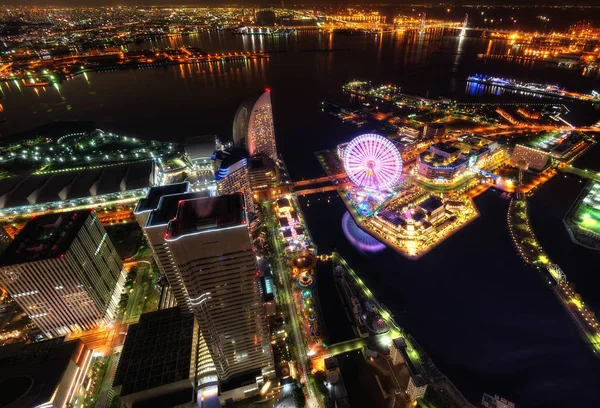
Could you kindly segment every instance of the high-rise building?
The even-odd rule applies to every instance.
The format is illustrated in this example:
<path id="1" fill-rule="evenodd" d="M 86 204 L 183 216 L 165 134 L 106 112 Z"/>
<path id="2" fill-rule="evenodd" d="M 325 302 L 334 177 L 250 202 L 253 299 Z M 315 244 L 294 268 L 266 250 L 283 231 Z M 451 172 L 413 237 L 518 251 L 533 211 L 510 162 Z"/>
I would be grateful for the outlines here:
<path id="1" fill-rule="evenodd" d="M 237 147 L 245 147 L 251 156 L 261 153 L 269 157 L 274 160 L 277 160 L 277 153 L 272 110 L 270 91 L 269 89 L 260 96 L 251 98 L 242 103 L 238 109 L 234 118 L 233 127 L 233 133 L 234 143 Z"/>
<path id="2" fill-rule="evenodd" d="M 236 193 L 231 195 L 179 201 L 177 215 L 169 222 L 166 239 L 174 262 L 179 271 L 192 308 L 208 346 L 220 380 L 225 383 L 236 376 L 250 375 L 255 378 L 272 375 L 274 363 L 270 346 L 265 314 L 260 293 L 257 261 L 250 237 L 243 193 Z"/>
<path id="3" fill-rule="evenodd" d="M 180 200 L 207 197 L 208 193 L 204 191 L 200 192 L 191 192 L 189 182 L 185 182 L 149 188 L 146 198 L 139 201 L 134 212 L 136 218 L 148 242 L 160 272 L 167 278 L 171 290 L 180 308 L 184 311 L 191 311 L 187 294 L 177 268 L 173 262 L 172 255 L 165 239 L 167 231 L 168 222 L 176 216 L 178 203 Z"/>
<path id="4" fill-rule="evenodd" d="M 0 283 L 43 333 L 51 337 L 61 336 L 74 332 L 93 329 L 106 324 L 114 319 L 125 279 L 125 271 L 116 251 L 95 213 L 91 209 L 57 214 L 48 214 L 31 219 L 0 257 Z"/>
<path id="5" fill-rule="evenodd" d="M 246 151 L 242 148 L 237 147 L 232 149 L 216 151 L 214 156 L 215 160 L 215 178 L 219 195 L 226 195 L 240 192 L 244 194 L 245 198 L 247 211 L 251 213 L 256 213 L 255 209 L 252 194 L 249 178 L 248 160 Z"/>
<path id="6" fill-rule="evenodd" d="M 167 278 L 170 291 L 173 295 L 179 308 L 184 312 L 192 312 L 191 303 L 184 283 L 172 256 L 171 251 L 166 240 L 168 222 L 177 215 L 178 206 L 180 201 L 208 197 L 207 191 L 191 192 L 189 183 L 185 182 L 168 185 L 153 187 L 149 190 L 146 197 L 138 202 L 134 213 L 152 251 L 160 272 Z M 199 387 L 212 384 L 215 373 L 215 368 L 204 338 L 201 334 L 198 339 L 197 356 L 198 374 L 197 378 Z"/>
<path id="7" fill-rule="evenodd" d="M 139 322 L 129 327 L 114 379 L 113 385 L 121 400 L 128 407 L 163 407 L 186 406 L 194 400 L 195 382 L 198 376 L 198 368 L 196 356 L 199 334 L 198 326 L 192 313 L 186 313 L 175 307 L 141 315 Z M 214 375 L 212 385 L 216 385 L 218 379 Z"/>
<path id="8" fill-rule="evenodd" d="M 263 188 L 277 184 L 279 181 L 279 169 L 272 159 L 262 154 L 258 154 L 250 158 L 249 175 L 249 180 L 251 188 Z"/>

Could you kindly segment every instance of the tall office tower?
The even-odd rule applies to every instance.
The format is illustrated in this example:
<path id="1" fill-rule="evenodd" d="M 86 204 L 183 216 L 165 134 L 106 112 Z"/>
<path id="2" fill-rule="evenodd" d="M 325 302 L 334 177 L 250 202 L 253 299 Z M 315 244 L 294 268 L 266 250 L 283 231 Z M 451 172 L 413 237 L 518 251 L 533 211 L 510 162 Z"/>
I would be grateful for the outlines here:
<path id="1" fill-rule="evenodd" d="M 247 153 L 243 148 L 235 147 L 234 148 L 215 152 L 215 178 L 219 195 L 226 195 L 240 192 L 244 194 L 246 203 L 247 212 L 256 213 L 249 179 L 249 174 Z"/>
<path id="2" fill-rule="evenodd" d="M 125 271 L 117 253 L 95 213 L 91 209 L 57 214 L 50 214 L 32 218 L 0 257 L 0 285 L 6 288 L 15 301 L 47 336 L 56 337 L 83 330 L 90 330 L 106 324 L 114 319 L 125 279 Z"/>
<path id="3" fill-rule="evenodd" d="M 188 295 L 178 270 L 174 262 L 169 248 L 165 240 L 167 231 L 168 222 L 176 216 L 179 201 L 190 199 L 207 197 L 209 193 L 205 191 L 197 192 L 190 192 L 190 186 L 187 182 L 149 188 L 146 198 L 139 201 L 134 212 L 137 220 L 148 242 L 160 271 L 167 278 L 169 285 L 169 290 L 175 299 L 178 306 L 184 312 L 191 312 L 191 307 Z M 215 367 L 203 336 L 199 336 L 197 351 L 197 384 L 200 388 L 214 384 L 216 377 Z"/>
<path id="4" fill-rule="evenodd" d="M 207 343 L 220 380 L 226 382 L 237 375 L 271 376 L 274 364 L 269 342 L 269 335 L 260 293 L 257 261 L 250 238 L 243 194 L 237 193 L 231 195 L 179 201 L 176 217 L 169 222 L 166 240 L 187 291 L 192 309 L 198 321 L 200 329 Z"/>
<path id="5" fill-rule="evenodd" d="M 149 189 L 146 197 L 138 202 L 134 214 L 149 244 L 160 272 L 167 278 L 171 290 L 180 308 L 184 311 L 191 311 L 187 294 L 179 273 L 173 262 L 172 256 L 165 238 L 169 220 L 176 217 L 178 201 L 187 199 L 207 197 L 208 192 L 190 192 L 190 186 L 188 182 L 153 187 Z"/>
<path id="6" fill-rule="evenodd" d="M 269 89 L 260 96 L 251 98 L 242 103 L 238 109 L 234 118 L 233 127 L 233 132 L 234 144 L 239 147 L 243 147 L 248 151 L 250 156 L 261 153 L 269 157 L 273 160 L 277 160 L 277 154 L 270 91 Z"/>

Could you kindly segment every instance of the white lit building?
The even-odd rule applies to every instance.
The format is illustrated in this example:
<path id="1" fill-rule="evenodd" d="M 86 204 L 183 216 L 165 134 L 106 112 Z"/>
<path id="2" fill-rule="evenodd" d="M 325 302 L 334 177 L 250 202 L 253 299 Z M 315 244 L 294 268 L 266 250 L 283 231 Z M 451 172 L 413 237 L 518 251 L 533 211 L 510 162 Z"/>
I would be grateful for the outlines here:
<path id="1" fill-rule="evenodd" d="M 90 209 L 56 214 L 50 214 L 32 218 L 0 257 L 0 283 L 40 330 L 50 337 L 64 336 L 70 333 L 94 329 L 109 323 L 114 319 L 125 279 L 125 271 L 118 255 L 106 232 L 94 212 Z"/>
<path id="2" fill-rule="evenodd" d="M 176 217 L 169 222 L 166 241 L 186 289 L 190 304 L 209 349 L 222 387 L 224 383 L 237 376 L 249 375 L 258 387 L 260 378 L 269 377 L 274 374 L 274 363 L 271 351 L 265 313 L 261 296 L 257 259 L 252 245 L 245 208 L 244 197 L 240 192 L 232 195 L 179 201 Z"/>
<path id="3" fill-rule="evenodd" d="M 170 249 L 166 241 L 168 222 L 177 215 L 179 201 L 207 197 L 207 191 L 191 192 L 189 182 L 184 182 L 164 186 L 152 187 L 145 198 L 138 202 L 134 214 L 148 242 L 161 274 L 167 278 L 170 290 L 175 298 L 178 306 L 184 312 L 192 312 L 190 299 L 178 268 L 174 262 Z M 197 379 L 199 388 L 213 384 L 216 380 L 215 368 L 203 336 L 201 335 L 198 340 L 197 357 L 198 374 Z"/>

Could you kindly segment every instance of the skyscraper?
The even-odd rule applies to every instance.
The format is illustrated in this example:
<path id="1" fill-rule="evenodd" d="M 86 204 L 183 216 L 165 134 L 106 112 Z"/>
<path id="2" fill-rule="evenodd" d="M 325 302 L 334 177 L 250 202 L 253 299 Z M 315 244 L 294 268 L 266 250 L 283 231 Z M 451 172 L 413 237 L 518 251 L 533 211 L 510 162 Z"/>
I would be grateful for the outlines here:
<path id="1" fill-rule="evenodd" d="M 180 200 L 207 197 L 208 192 L 190 192 L 190 186 L 188 182 L 185 182 L 149 188 L 146 198 L 139 201 L 134 212 L 137 220 L 149 244 L 160 272 L 167 278 L 170 287 L 179 307 L 184 311 L 191 311 L 187 294 L 177 268 L 173 262 L 172 255 L 165 239 L 169 220 L 176 216 L 178 203 Z"/>
<path id="2" fill-rule="evenodd" d="M 89 209 L 64 213 L 45 215 L 31 219 L 0 257 L 0 284 L 7 289 L 14 300 L 47 336 L 56 337 L 83 330 L 90 330 L 112 321 L 115 315 L 125 278 L 125 272 L 117 253 L 95 213 Z"/>
<path id="3" fill-rule="evenodd" d="M 225 382 L 235 376 L 248 373 L 267 374 L 272 372 L 274 363 L 270 347 L 265 314 L 260 293 L 257 261 L 249 233 L 243 193 L 222 196 L 179 201 L 176 217 L 169 222 L 166 240 L 189 297 L 191 307 L 198 321 L 200 329 L 207 343 L 220 380 Z"/>
<path id="4" fill-rule="evenodd" d="M 188 182 L 183 182 L 169 185 L 153 187 L 148 191 L 146 198 L 139 201 L 134 212 L 137 220 L 148 242 L 160 271 L 167 279 L 172 292 L 180 309 L 184 312 L 191 312 L 192 310 L 189 296 L 176 264 L 174 263 L 172 253 L 166 240 L 168 223 L 177 215 L 178 206 L 180 201 L 207 197 L 209 193 L 205 191 L 197 192 L 190 192 L 190 186 Z M 198 338 L 197 357 L 197 379 L 199 387 L 213 384 L 216 380 L 214 365 L 203 335 Z"/>
<path id="5" fill-rule="evenodd" d="M 242 103 L 238 109 L 234 118 L 233 127 L 233 131 L 234 145 L 246 148 L 250 156 L 261 153 L 269 157 L 274 160 L 277 160 L 277 153 L 272 110 L 270 90 L 268 90 L 259 96 L 251 98 Z"/>
<path id="6" fill-rule="evenodd" d="M 226 195 L 241 192 L 245 195 L 246 208 L 248 212 L 255 213 L 255 209 L 250 185 L 247 153 L 245 149 L 238 147 L 226 150 L 220 150 L 216 151 L 214 156 L 215 160 L 215 178 L 219 195 Z"/>

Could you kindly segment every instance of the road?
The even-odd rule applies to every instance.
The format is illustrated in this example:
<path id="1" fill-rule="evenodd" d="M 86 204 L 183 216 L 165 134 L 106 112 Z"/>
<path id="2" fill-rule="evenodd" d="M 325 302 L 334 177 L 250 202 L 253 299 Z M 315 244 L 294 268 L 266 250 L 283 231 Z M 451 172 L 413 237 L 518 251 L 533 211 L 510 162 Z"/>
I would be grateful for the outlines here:
<path id="1" fill-rule="evenodd" d="M 290 282 L 290 275 L 287 266 L 281 261 L 286 258 L 280 243 L 277 239 L 277 233 L 272 231 L 271 236 L 272 245 L 275 251 L 276 265 L 276 270 L 281 277 L 284 285 L 284 296 L 288 314 L 288 322 L 290 323 L 292 338 L 297 351 L 298 364 L 300 364 L 302 380 L 306 386 L 308 394 L 306 400 L 308 408 L 316 408 L 320 406 L 310 382 L 308 376 L 309 371 L 308 366 L 308 357 L 300 328 L 300 324 L 298 320 L 298 313 L 296 309 L 296 305 L 293 299 L 293 289 Z M 272 215 L 270 206 L 268 206 L 269 210 L 268 218 Z"/>
<path id="2" fill-rule="evenodd" d="M 116 353 L 112 353 L 109 357 L 109 360 L 107 364 L 107 368 L 101 385 L 98 400 L 95 406 L 97 408 L 105 408 L 110 401 L 110 396 L 112 388 L 112 384 L 115 376 L 117 367 L 118 357 Z"/>

